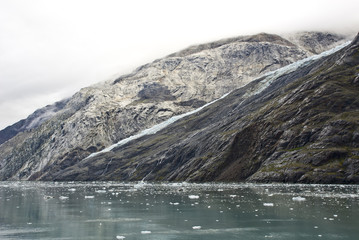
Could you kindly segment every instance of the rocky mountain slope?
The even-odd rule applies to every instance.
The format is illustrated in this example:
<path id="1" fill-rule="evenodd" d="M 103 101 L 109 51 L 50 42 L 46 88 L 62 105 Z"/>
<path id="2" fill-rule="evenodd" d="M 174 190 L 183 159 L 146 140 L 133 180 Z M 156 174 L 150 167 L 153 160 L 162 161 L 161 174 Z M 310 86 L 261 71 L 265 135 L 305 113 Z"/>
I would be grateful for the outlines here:
<path id="1" fill-rule="evenodd" d="M 1 138 L 3 142 L 0 146 L 0 180 L 31 179 L 65 179 L 58 175 L 54 174 L 70 168 L 94 152 L 101 150 L 108 146 L 165 120 L 175 115 L 190 111 L 221 96 L 225 93 L 242 86 L 262 74 L 313 55 L 313 49 L 327 49 L 343 41 L 344 37 L 339 35 L 318 33 L 314 34 L 304 33 L 293 38 L 300 42 L 300 36 L 307 36 L 314 39 L 307 44 L 296 44 L 277 35 L 263 34 L 235 38 L 202 45 L 195 46 L 140 67 L 130 74 L 123 76 L 116 80 L 98 84 L 81 90 L 71 98 L 56 105 L 57 107 L 50 106 L 36 112 L 26 120 L 18 123 L 0 132 Z"/>
<path id="2" fill-rule="evenodd" d="M 91 156 L 74 165 L 59 172 L 50 171 L 43 175 L 44 180 L 157 180 L 180 181 L 235 181 L 325 183 L 359 183 L 359 34 L 351 44 L 328 56 L 320 58 L 311 58 L 292 65 L 256 80 L 242 88 L 235 90 L 225 97 L 211 104 L 200 111 L 183 118 L 154 134 L 144 136 Z"/>

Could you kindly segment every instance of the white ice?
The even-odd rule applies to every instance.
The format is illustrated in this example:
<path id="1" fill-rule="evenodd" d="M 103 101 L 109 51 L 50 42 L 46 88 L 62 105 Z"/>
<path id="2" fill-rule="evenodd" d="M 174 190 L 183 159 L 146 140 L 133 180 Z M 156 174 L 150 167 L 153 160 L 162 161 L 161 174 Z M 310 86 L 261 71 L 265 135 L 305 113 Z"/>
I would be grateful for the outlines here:
<path id="1" fill-rule="evenodd" d="M 197 195 L 189 195 L 189 197 L 188 195 L 189 199 L 199 199 L 199 196 Z"/>
<path id="2" fill-rule="evenodd" d="M 295 201 L 306 201 L 306 198 L 299 196 L 295 197 L 293 197 L 292 200 Z"/>
<path id="3" fill-rule="evenodd" d="M 192 229 L 197 230 L 201 229 L 201 226 L 193 226 Z"/>
<path id="4" fill-rule="evenodd" d="M 263 203 L 263 206 L 272 207 L 274 206 L 274 203 Z"/>

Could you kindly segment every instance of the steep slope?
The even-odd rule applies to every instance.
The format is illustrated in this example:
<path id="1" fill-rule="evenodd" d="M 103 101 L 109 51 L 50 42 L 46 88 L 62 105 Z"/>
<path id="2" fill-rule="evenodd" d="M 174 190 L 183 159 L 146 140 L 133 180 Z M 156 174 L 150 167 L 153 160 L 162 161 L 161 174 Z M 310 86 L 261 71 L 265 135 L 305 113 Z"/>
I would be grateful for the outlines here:
<path id="1" fill-rule="evenodd" d="M 68 101 L 68 99 L 65 99 L 65 100 L 57 102 L 54 104 L 46 106 L 43 108 L 36 110 L 33 114 L 29 115 L 26 119 L 21 120 L 14 124 L 0 131 L 0 145 L 10 139 L 17 135 L 18 133 L 22 132 L 36 128 L 42 124 L 44 122 L 53 117 L 56 113 L 60 111 L 64 108 Z"/>
<path id="2" fill-rule="evenodd" d="M 242 86 L 261 74 L 271 71 L 311 55 L 310 51 L 298 46 L 279 36 L 267 34 L 259 34 L 252 36 L 241 37 L 193 47 L 181 52 L 140 67 L 130 74 L 121 77 L 116 80 L 98 84 L 81 90 L 68 100 L 65 105 L 49 118 L 38 118 L 37 125 L 32 127 L 28 124 L 23 125 L 14 137 L 8 136 L 7 141 L 0 145 L 0 179 L 43 179 L 48 172 L 57 172 L 72 166 L 89 155 L 156 124 L 176 115 L 188 112 L 213 100 L 232 90 Z M 342 41 L 344 37 L 338 37 L 338 41 Z"/>
<path id="3" fill-rule="evenodd" d="M 160 131 L 128 142 L 87 158 L 75 165 L 59 172 L 47 172 L 42 179 L 69 180 L 152 180 L 187 181 L 233 181 L 331 183 L 359 183 L 359 34 L 352 43 L 337 52 L 325 57 L 315 57 L 307 59 L 264 76 L 233 92 L 196 113 L 179 120 Z"/>

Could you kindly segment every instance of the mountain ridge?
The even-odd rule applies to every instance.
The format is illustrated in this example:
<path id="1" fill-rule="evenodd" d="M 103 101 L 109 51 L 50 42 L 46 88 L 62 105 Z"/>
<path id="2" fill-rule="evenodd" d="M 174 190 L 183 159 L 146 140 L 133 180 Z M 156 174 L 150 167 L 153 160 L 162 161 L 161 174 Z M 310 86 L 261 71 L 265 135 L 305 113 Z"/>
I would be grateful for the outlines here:
<path id="1" fill-rule="evenodd" d="M 254 93 L 251 89 L 263 81 L 270 81 L 266 77 L 262 77 L 239 89 L 194 116 L 189 117 L 173 124 L 159 133 L 132 142 L 113 150 L 83 161 L 50 177 L 56 180 L 116 180 L 221 181 L 288 182 L 315 183 L 359 183 L 359 130 L 358 121 L 359 99 L 358 95 L 359 89 L 358 81 L 359 67 L 359 37 L 356 37 L 351 44 L 336 53 L 300 66 L 295 70 L 280 75 L 263 91 L 246 98 L 246 93 Z M 340 87 L 337 92 L 333 90 L 336 86 Z M 340 92 L 344 90 L 349 91 L 344 95 Z M 277 105 L 285 103 L 281 108 Z M 314 101 L 308 101 L 309 96 Z M 344 103 L 350 102 L 349 106 Z"/>
<path id="2" fill-rule="evenodd" d="M 86 88 L 75 94 L 59 112 L 56 117 L 50 119 L 36 128 L 22 132 L 0 146 L 0 179 L 45 179 L 46 170 L 60 171 L 76 164 L 90 154 L 101 150 L 110 145 L 175 115 L 190 111 L 216 98 L 233 89 L 243 85 L 261 73 L 270 71 L 311 54 L 292 46 L 273 44 L 266 42 L 256 42 L 252 40 L 248 42 L 234 42 L 216 47 L 214 50 L 206 50 L 182 57 L 173 57 L 160 59 L 140 67 L 130 74 L 123 76 L 112 82 Z M 268 38 L 269 35 L 259 35 L 253 39 Z"/>

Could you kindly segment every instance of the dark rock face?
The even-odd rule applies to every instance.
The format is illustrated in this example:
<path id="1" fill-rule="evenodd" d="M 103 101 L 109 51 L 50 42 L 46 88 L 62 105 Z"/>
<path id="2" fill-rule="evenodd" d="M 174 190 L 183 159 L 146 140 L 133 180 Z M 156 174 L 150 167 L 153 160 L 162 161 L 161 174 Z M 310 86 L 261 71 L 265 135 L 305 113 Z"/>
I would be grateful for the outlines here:
<path id="1" fill-rule="evenodd" d="M 270 76 L 261 78 L 252 82 L 244 87 L 234 91 L 228 96 L 197 113 L 175 123 L 156 134 L 147 136 L 91 158 L 86 159 L 57 173 L 51 172 L 43 179 L 52 180 L 143 180 L 192 181 L 239 181 L 272 182 L 327 183 L 359 183 L 359 86 L 354 83 L 359 74 L 359 42 L 357 37 L 350 45 L 331 55 L 300 66 L 296 70 L 283 73 L 275 77 L 268 86 L 263 88 L 262 84 L 270 80 Z"/>
<path id="2" fill-rule="evenodd" d="M 145 100 L 154 101 L 168 101 L 177 99 L 171 94 L 171 93 L 167 86 L 164 86 L 160 84 L 156 83 L 151 83 L 153 84 L 145 84 L 145 85 L 142 90 L 139 91 L 138 96 L 140 100 L 141 101 Z"/>

